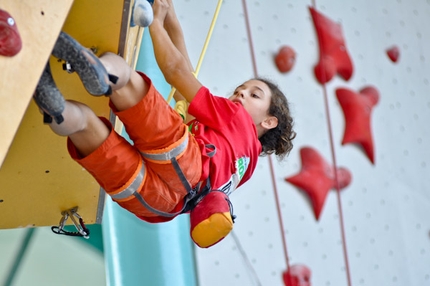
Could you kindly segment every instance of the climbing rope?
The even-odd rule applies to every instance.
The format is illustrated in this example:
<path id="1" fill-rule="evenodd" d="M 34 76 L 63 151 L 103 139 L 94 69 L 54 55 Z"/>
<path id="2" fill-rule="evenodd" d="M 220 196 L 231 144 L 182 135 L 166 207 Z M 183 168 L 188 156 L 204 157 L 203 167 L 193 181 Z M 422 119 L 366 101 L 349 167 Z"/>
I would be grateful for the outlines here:
<path id="1" fill-rule="evenodd" d="M 338 177 L 337 172 L 334 172 L 334 179 L 336 183 L 336 195 L 337 205 L 339 213 L 339 223 L 342 242 L 342 246 L 346 273 L 347 279 L 347 285 L 350 286 L 352 285 L 351 277 L 351 273 L 350 269 L 346 243 L 346 236 L 344 218 L 341 197 Z M 332 127 L 331 118 L 328 100 L 328 95 L 326 83 L 322 84 L 323 89 L 324 101 L 324 105 L 327 117 L 328 133 L 332 160 L 334 169 L 337 170 L 337 163 L 335 151 Z M 317 7 L 316 0 L 312 0 L 312 6 L 316 9 Z M 326 78 L 326 72 L 323 68 L 324 78 Z M 322 43 L 325 38 L 321 38 Z"/>
<path id="2" fill-rule="evenodd" d="M 206 39 L 195 70 L 193 74 L 197 79 L 204 57 L 212 35 L 213 30 L 217 20 L 222 3 L 222 0 L 219 0 L 212 20 Z M 177 89 L 173 88 L 172 88 L 167 100 L 167 103 L 169 103 Z"/>
<path id="3" fill-rule="evenodd" d="M 278 216 L 279 223 L 280 225 L 282 242 L 287 269 L 289 268 L 289 258 L 287 249 L 287 245 L 281 211 L 279 196 L 274 172 L 274 168 L 271 154 L 268 157 L 270 169 L 271 178 L 272 182 Z M 258 73 L 257 69 L 255 52 L 254 50 L 252 38 L 250 25 L 249 16 L 247 11 L 246 0 L 242 0 L 242 1 L 246 23 L 246 27 L 250 49 L 251 54 L 254 77 L 258 77 Z"/>
<path id="4" fill-rule="evenodd" d="M 254 268 L 241 244 L 239 239 L 233 230 L 230 234 L 231 234 L 231 236 L 234 240 L 237 248 L 242 258 L 253 278 L 255 282 L 258 286 L 262 286 L 262 284 Z"/>

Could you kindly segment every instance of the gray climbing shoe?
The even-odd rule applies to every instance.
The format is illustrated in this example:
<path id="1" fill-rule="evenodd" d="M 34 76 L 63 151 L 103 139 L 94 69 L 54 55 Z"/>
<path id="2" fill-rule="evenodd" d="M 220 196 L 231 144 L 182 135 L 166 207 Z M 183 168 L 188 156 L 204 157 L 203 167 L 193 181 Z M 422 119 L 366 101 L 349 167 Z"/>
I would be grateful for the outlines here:
<path id="1" fill-rule="evenodd" d="M 39 107 L 44 113 L 44 123 L 51 123 L 53 117 L 57 124 L 63 123 L 64 119 L 62 115 L 65 107 L 65 100 L 64 98 L 58 89 L 52 77 L 50 69 L 49 62 L 48 62 L 44 70 L 34 93 L 33 97 L 36 103 Z"/>
<path id="2" fill-rule="evenodd" d="M 110 95 L 112 91 L 109 82 L 110 78 L 105 68 L 98 58 L 90 51 L 84 47 L 69 35 L 63 32 L 61 32 L 52 52 L 52 55 L 60 59 L 67 61 L 67 63 L 71 65 L 72 71 L 76 71 L 84 86 L 89 93 L 96 96 L 106 95 Z"/>

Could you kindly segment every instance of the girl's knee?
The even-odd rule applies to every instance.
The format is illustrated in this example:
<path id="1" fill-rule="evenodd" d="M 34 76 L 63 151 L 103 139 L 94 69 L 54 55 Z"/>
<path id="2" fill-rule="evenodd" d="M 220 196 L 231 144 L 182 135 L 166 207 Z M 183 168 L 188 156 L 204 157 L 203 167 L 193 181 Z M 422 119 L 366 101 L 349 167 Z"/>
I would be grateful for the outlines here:
<path id="1" fill-rule="evenodd" d="M 123 58 L 111 52 L 107 52 L 100 57 L 100 59 L 106 69 L 108 74 L 116 76 L 118 79 L 116 83 L 110 82 L 113 91 L 118 90 L 124 87 L 129 82 L 132 71 L 131 67 L 127 63 Z"/>
<path id="2" fill-rule="evenodd" d="M 86 105 L 76 101 L 67 100 L 65 103 L 65 108 L 63 112 L 64 121 L 60 125 L 54 122 L 50 124 L 51 129 L 57 134 L 61 136 L 68 136 L 75 133 L 86 129 L 90 120 L 94 120 L 98 118 L 92 110 Z"/>
<path id="3" fill-rule="evenodd" d="M 132 70 L 130 74 L 130 78 L 126 85 L 125 85 L 120 89 L 114 90 L 110 98 L 115 107 L 119 111 L 123 111 L 128 109 L 134 106 L 142 100 L 147 94 L 150 87 L 150 83 L 144 80 L 140 74 L 133 70 Z"/>

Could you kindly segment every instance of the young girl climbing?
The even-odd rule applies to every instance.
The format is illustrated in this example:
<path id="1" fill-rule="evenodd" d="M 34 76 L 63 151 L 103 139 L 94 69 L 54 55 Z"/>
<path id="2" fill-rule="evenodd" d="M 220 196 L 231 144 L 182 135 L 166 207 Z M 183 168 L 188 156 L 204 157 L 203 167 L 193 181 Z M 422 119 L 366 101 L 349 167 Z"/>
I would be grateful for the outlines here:
<path id="1" fill-rule="evenodd" d="M 126 131 L 134 144 L 131 144 L 113 130 L 111 123 L 107 119 L 98 117 L 89 107 L 82 103 L 64 99 L 54 82 L 48 64 L 36 89 L 34 99 L 47 116 L 50 128 L 57 134 L 68 137 L 67 143 L 69 154 L 91 174 L 115 202 L 147 222 L 159 222 L 166 221 L 191 208 L 188 204 L 200 194 L 216 190 L 229 194 L 249 179 L 254 172 L 259 155 L 274 154 L 282 158 L 290 152 L 295 134 L 287 100 L 277 86 L 264 79 L 251 79 L 239 85 L 229 99 L 215 96 L 194 77 L 186 49 L 181 28 L 175 13 L 171 0 L 155 0 L 153 6 L 153 20 L 149 28 L 153 43 L 156 60 L 167 82 L 178 90 L 177 98 L 182 96 L 190 103 L 188 113 L 195 118 L 187 126 L 176 111 L 171 108 L 155 88 L 150 79 L 142 73 L 131 69 L 122 58 L 112 53 L 107 53 L 98 58 L 65 33 L 61 33 L 52 53 L 55 57 L 68 61 L 80 77 L 88 92 L 94 95 L 109 95 L 110 107 L 124 124 Z"/>

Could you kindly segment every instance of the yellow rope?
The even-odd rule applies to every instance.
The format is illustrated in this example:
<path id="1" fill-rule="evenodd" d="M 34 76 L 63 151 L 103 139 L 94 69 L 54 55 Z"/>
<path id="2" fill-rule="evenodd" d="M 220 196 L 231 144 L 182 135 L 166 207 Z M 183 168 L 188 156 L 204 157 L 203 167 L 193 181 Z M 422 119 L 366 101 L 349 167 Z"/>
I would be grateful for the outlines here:
<path id="1" fill-rule="evenodd" d="M 197 66 L 194 73 L 193 73 L 195 77 L 197 77 L 201 67 L 202 62 L 204 58 L 209 42 L 212 35 L 213 30 L 218 17 L 222 2 L 222 0 L 218 0 L 218 2 L 208 33 L 201 53 L 200 56 Z M 176 90 L 173 86 L 166 102 L 168 103 L 170 102 Z"/>

